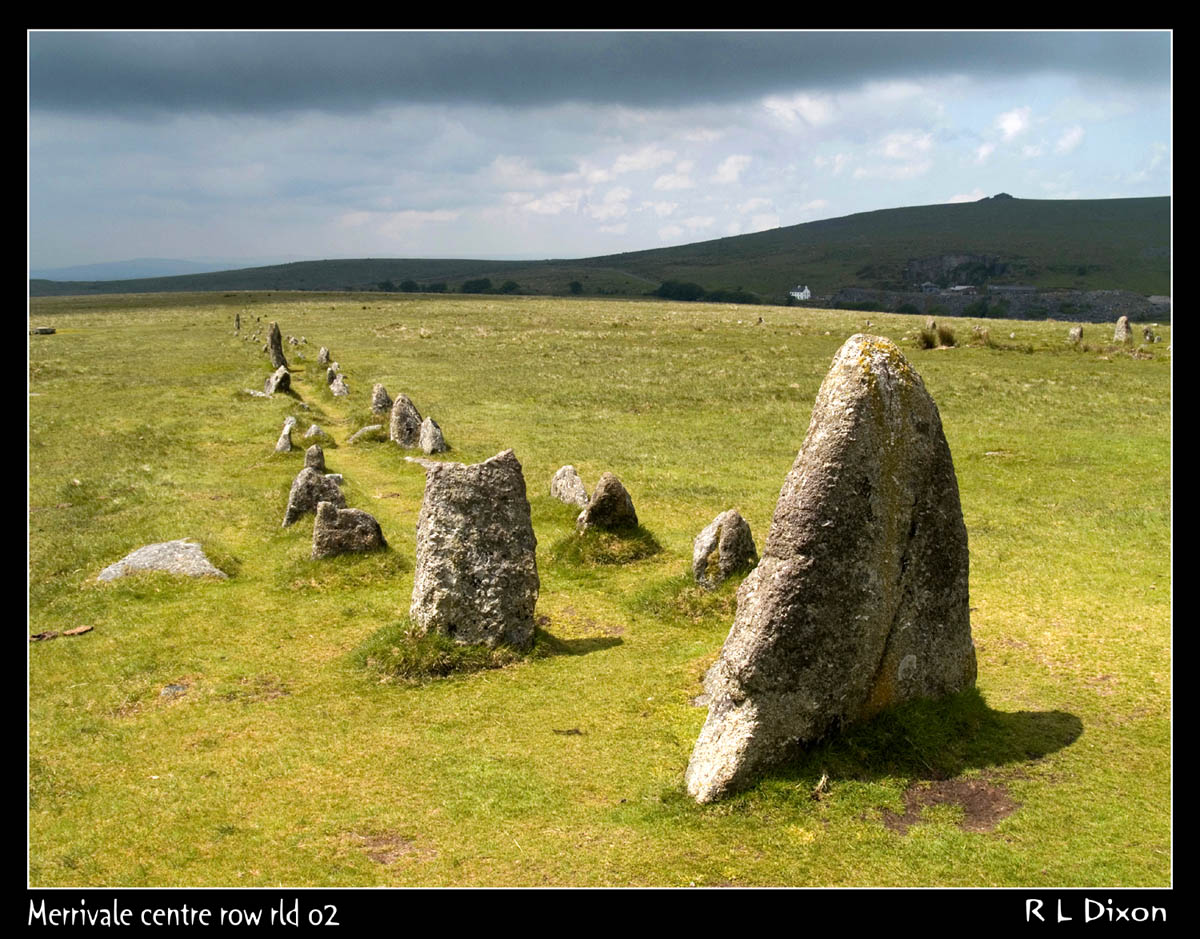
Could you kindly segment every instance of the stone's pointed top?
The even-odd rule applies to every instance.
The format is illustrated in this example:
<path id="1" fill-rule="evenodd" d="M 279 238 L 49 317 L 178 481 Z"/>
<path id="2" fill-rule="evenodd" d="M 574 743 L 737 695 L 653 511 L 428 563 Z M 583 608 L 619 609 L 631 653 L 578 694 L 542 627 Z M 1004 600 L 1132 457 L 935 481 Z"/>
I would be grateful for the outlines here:
<path id="1" fill-rule="evenodd" d="M 264 385 L 264 393 L 269 395 L 279 392 L 286 392 L 290 390 L 290 373 L 285 366 L 279 366 L 273 374 L 268 377 Z"/>
<path id="2" fill-rule="evenodd" d="M 305 452 L 305 467 L 311 468 L 321 473 L 325 473 L 326 466 L 322 447 L 316 444 L 312 444 Z"/>
<path id="3" fill-rule="evenodd" d="M 636 528 L 639 524 L 636 512 L 630 495 L 618 478 L 610 472 L 605 472 L 597 483 L 588 504 L 577 518 L 577 528 L 584 531 L 594 528 L 612 531 L 618 531 Z"/>
<path id="4" fill-rule="evenodd" d="M 958 692 L 974 684 L 976 664 L 969 623 L 967 538 L 952 460 L 937 409 L 919 376 L 892 342 L 878 337 L 856 334 L 839 349 L 818 394 L 805 440 L 781 491 L 761 560 L 739 587 L 737 613 L 720 655 L 704 682 L 712 703 L 686 773 L 688 790 L 697 801 L 708 802 L 751 784 L 762 772 L 828 733 L 900 702 Z"/>
<path id="5" fill-rule="evenodd" d="M 420 426 L 419 441 L 420 448 L 427 454 L 446 452 L 450 449 L 446 443 L 440 427 L 431 417 L 426 417 Z"/>

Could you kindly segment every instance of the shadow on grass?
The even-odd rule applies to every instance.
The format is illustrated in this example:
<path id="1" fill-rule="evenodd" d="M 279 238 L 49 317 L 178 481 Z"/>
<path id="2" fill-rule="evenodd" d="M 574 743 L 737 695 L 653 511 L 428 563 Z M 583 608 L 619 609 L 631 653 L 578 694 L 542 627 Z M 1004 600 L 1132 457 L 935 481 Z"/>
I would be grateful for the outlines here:
<path id="1" fill-rule="evenodd" d="M 831 781 L 873 782 L 902 777 L 911 781 L 945 781 L 973 769 L 1002 768 L 1037 760 L 1072 744 L 1084 732 L 1081 719 L 1064 711 L 1004 712 L 990 708 L 977 688 L 943 699 L 912 702 L 831 735 L 795 754 L 792 760 L 763 774 L 751 788 L 724 801 L 735 810 L 749 808 L 764 800 L 808 800 L 824 775 Z M 664 801 L 693 803 L 681 786 L 664 794 Z"/>
<path id="2" fill-rule="evenodd" d="M 623 640 L 615 636 L 586 637 L 570 639 L 559 638 L 540 628 L 536 628 L 532 658 L 548 658 L 562 655 L 571 656 L 578 656 L 615 647 L 622 644 Z"/>

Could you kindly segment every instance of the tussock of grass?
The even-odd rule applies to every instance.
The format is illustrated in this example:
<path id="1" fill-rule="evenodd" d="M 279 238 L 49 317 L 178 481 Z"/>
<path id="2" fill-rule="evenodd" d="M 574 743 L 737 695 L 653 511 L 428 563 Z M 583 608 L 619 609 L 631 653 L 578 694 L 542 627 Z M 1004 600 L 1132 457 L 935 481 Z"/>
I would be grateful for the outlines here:
<path id="1" fill-rule="evenodd" d="M 742 578 L 731 577 L 714 589 L 708 589 L 696 583 L 691 576 L 687 574 L 650 583 L 632 598 L 631 607 L 638 612 L 644 612 L 668 623 L 729 626 L 736 611 L 737 599 L 736 594 Z"/>
<path id="2" fill-rule="evenodd" d="M 561 566 L 589 567 L 599 565 L 622 565 L 646 559 L 661 552 L 662 547 L 653 534 L 640 524 L 636 529 L 619 532 L 611 532 L 594 529 L 570 534 L 553 545 L 550 552 L 551 563 Z"/>
<path id="3" fill-rule="evenodd" d="M 380 677 L 381 682 L 396 681 L 411 684 L 418 684 L 452 675 L 501 668 L 526 660 L 531 654 L 502 644 L 490 649 L 486 646 L 461 644 L 435 631 L 417 635 L 411 620 L 403 619 L 385 626 L 375 632 L 351 653 L 350 660 L 352 664 Z"/>

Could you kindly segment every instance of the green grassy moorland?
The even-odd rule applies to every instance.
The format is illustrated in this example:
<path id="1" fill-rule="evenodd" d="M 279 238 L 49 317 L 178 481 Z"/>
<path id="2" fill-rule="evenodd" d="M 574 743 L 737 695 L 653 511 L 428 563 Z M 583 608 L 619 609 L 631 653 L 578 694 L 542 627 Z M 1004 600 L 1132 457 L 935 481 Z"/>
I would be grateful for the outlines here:
<path id="1" fill-rule="evenodd" d="M 956 466 L 970 540 L 972 621 L 980 665 L 977 692 L 891 713 L 804 753 L 749 792 L 703 808 L 685 796 L 682 775 L 706 712 L 691 703 L 733 620 L 736 583 L 709 594 L 688 583 L 692 539 L 718 512 L 737 506 L 762 546 L 782 482 L 803 440 L 816 391 L 840 343 L 866 327 L 867 314 L 771 307 L 488 297 L 450 298 L 303 293 L 34 299 L 29 324 L 56 326 L 57 334 L 29 336 L 29 633 L 93 626 L 87 634 L 29 643 L 29 877 L 32 885 L 424 885 L 1165 886 L 1170 884 L 1170 328 L 1155 345 L 1112 348 L 1111 327 L 1085 326 L 1084 348 L 1069 346 L 1066 323 L 984 321 L 992 341 L 972 342 L 971 321 L 939 319 L 956 331 L 957 347 L 920 349 L 918 318 L 872 313 L 870 331 L 897 339 L 938 403 Z M 420 681 L 403 669 L 453 658 L 436 644 L 408 655 L 404 642 L 424 473 L 390 443 L 345 444 L 370 419 L 368 397 L 377 380 L 440 422 L 456 461 L 475 462 L 512 446 L 524 467 L 538 543 L 540 632 L 533 654 L 466 662 L 483 668 Z M 344 474 L 348 504 L 376 515 L 391 545 L 384 553 L 311 561 L 311 521 L 280 528 L 288 490 L 304 452 L 272 453 L 286 415 L 329 430 L 328 470 Z M 547 494 L 553 471 L 573 462 L 590 488 L 609 469 L 631 490 L 643 527 L 631 544 L 581 543 L 573 533 L 574 511 Z M 180 538 L 198 539 L 229 580 L 192 581 L 154 573 L 98 584 L 96 573 L 140 545 Z M 307 345 L 286 347 L 297 395 L 250 398 L 270 371 L 259 345 L 232 335 L 237 312 L 245 335 L 271 318 Z M 348 377 L 350 398 L 333 399 L 314 359 L 326 344 Z"/>

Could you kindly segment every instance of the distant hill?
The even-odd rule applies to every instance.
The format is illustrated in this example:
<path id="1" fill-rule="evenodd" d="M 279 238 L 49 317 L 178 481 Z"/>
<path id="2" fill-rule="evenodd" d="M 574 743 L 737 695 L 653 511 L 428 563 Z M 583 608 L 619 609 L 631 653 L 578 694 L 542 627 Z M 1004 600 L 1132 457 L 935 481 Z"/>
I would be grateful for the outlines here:
<path id="1" fill-rule="evenodd" d="M 55 281 L 30 279 L 31 296 L 125 293 L 267 290 L 361 290 L 442 289 L 457 293 L 466 281 L 488 279 L 495 291 L 511 280 L 522 294 L 642 296 L 668 281 L 698 284 L 708 291 L 746 291 L 769 303 L 784 303 L 791 288 L 806 283 L 816 299 L 845 286 L 903 290 L 921 283 L 1029 285 L 1041 288 L 1118 289 L 1145 295 L 1170 293 L 1170 197 L 1104 200 L 1027 200 L 1000 195 L 976 202 L 887 209 L 679 246 L 574 260 L 500 261 L 429 259 L 371 259 L 310 261 L 226 271 L 124 280 Z"/>
<path id="2" fill-rule="evenodd" d="M 80 282 L 153 278 L 221 271 L 245 265 L 245 261 L 240 263 L 227 259 L 203 261 L 155 258 L 139 258 L 130 260 L 31 270 L 30 279 L 43 279 L 55 281 L 73 281 Z M 278 258 L 267 259 L 262 260 L 283 260 Z"/>

